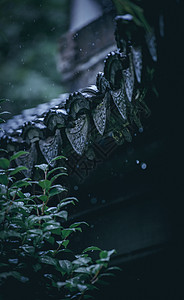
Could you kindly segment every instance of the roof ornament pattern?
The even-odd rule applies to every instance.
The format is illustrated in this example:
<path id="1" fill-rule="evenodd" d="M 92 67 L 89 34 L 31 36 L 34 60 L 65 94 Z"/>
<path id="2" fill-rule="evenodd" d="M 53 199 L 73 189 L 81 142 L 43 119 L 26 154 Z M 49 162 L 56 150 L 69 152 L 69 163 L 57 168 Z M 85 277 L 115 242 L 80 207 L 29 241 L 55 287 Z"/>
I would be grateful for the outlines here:
<path id="1" fill-rule="evenodd" d="M 111 137 L 116 142 L 121 144 L 125 140 L 131 143 L 132 135 L 136 129 L 142 127 L 141 120 L 142 116 L 148 116 L 150 112 L 144 100 L 146 94 L 149 77 L 147 69 L 147 58 L 148 52 L 152 60 L 153 66 L 157 59 L 156 44 L 156 39 L 153 31 L 145 35 L 142 28 L 138 28 L 133 22 L 131 16 L 116 16 L 116 25 L 115 36 L 118 49 L 108 54 L 104 62 L 104 72 L 98 72 L 96 80 L 96 84 L 68 95 L 54 106 L 47 109 L 29 121 L 12 128 L 9 120 L 8 127 L 4 126 L 4 132 L 1 138 L 2 145 L 8 146 L 9 152 L 15 152 L 21 150 L 25 150 L 30 153 L 16 160 L 18 165 L 22 164 L 28 167 L 29 171 L 22 171 L 30 176 L 40 156 L 48 162 L 61 153 L 67 156 L 69 149 L 73 149 L 79 156 L 86 154 L 93 153 L 91 157 L 95 156 L 92 144 L 106 137 Z"/>

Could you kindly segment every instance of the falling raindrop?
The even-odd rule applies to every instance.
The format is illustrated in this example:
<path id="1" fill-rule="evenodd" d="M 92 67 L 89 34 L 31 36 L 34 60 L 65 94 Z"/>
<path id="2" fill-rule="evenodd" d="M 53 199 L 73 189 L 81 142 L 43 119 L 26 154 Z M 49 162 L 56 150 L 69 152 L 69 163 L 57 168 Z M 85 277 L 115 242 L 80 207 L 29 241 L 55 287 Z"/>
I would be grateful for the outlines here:
<path id="1" fill-rule="evenodd" d="M 142 164 L 141 162 L 141 167 L 144 171 L 147 167 L 147 164 L 143 162 Z"/>
<path id="2" fill-rule="evenodd" d="M 136 160 L 136 164 L 139 164 L 139 160 Z"/>
<path id="3" fill-rule="evenodd" d="M 141 133 L 143 132 L 143 128 L 141 126 L 139 129 L 140 134 Z"/>
<path id="4" fill-rule="evenodd" d="M 91 204 L 96 204 L 97 202 L 97 198 L 96 197 L 92 197 L 90 200 Z"/>

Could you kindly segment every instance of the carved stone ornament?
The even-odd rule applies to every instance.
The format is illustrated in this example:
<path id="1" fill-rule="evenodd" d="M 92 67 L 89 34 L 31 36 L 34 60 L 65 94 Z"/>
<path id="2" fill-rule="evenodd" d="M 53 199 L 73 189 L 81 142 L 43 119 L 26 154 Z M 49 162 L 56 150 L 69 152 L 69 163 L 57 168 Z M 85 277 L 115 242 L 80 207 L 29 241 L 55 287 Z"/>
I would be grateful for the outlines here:
<path id="1" fill-rule="evenodd" d="M 154 31 L 154 30 L 151 31 L 146 33 L 145 37 L 148 48 L 151 56 L 154 62 L 155 61 L 156 63 L 157 59 L 157 54 L 156 41 L 156 37 Z"/>
<path id="2" fill-rule="evenodd" d="M 57 156 L 58 156 L 59 152 L 59 149 L 61 149 L 62 141 L 59 128 L 57 129 L 55 133 L 55 136 L 51 137 L 49 137 L 45 140 L 40 140 L 39 142 L 39 146 L 42 153 L 48 164 L 49 162 L 51 166 L 54 167 L 56 162 L 55 161 L 51 163 L 50 162 L 51 160 Z"/>
<path id="3" fill-rule="evenodd" d="M 142 50 L 141 46 L 132 46 L 131 50 L 132 54 L 132 57 L 134 69 L 137 81 L 140 83 L 141 83 L 141 79 L 142 65 Z"/>
<path id="4" fill-rule="evenodd" d="M 22 173 L 27 177 L 31 177 L 32 175 L 32 171 L 35 164 L 37 160 L 37 152 L 35 143 L 32 143 L 30 149 L 26 151 L 30 153 L 22 155 L 21 156 L 15 159 L 17 166 L 23 166 L 27 167 L 28 170 L 23 170 Z"/>
<path id="5" fill-rule="evenodd" d="M 115 91 L 110 91 L 112 98 L 119 112 L 124 120 L 128 119 L 127 118 L 127 113 L 126 100 L 127 96 L 126 95 L 125 90 L 123 87 Z"/>
<path id="6" fill-rule="evenodd" d="M 132 59 L 130 52 L 128 56 L 129 58 L 129 64 L 128 68 L 124 69 L 123 72 L 124 82 L 126 94 L 128 98 L 128 99 L 131 103 L 132 99 L 133 92 L 134 86 L 134 71 Z"/>
<path id="7" fill-rule="evenodd" d="M 81 115 L 78 119 L 74 121 L 74 127 L 70 128 L 66 128 L 65 132 L 66 132 L 67 137 L 71 144 L 73 148 L 77 153 L 77 154 L 82 155 L 84 151 L 86 144 L 87 140 L 88 126 L 88 120 L 86 115 L 84 114 L 85 115 Z"/>
<path id="8" fill-rule="evenodd" d="M 52 132 L 55 128 L 59 127 L 63 127 L 65 126 L 65 122 L 67 118 L 67 114 L 65 109 L 60 108 L 56 107 L 55 109 L 50 109 L 45 118 L 44 122 Z"/>
<path id="9" fill-rule="evenodd" d="M 75 92 L 71 94 L 70 95 L 66 102 L 66 111 L 69 112 L 70 112 L 70 117 L 71 115 L 73 119 L 76 119 L 77 115 L 81 110 L 84 111 L 89 110 L 89 100 L 85 97 L 83 96 L 81 92 Z"/>
<path id="10" fill-rule="evenodd" d="M 67 99 L 61 98 L 61 102 L 39 115 L 35 116 L 33 121 L 25 123 L 17 128 L 8 126 L 1 139 L 6 145 L 8 149 L 8 139 L 3 139 L 6 135 L 17 140 L 13 145 L 18 151 L 25 143 L 25 149 L 31 146 L 28 154 L 17 159 L 17 164 L 26 166 L 29 171 L 23 171 L 26 176 L 31 176 L 32 171 L 37 158 L 37 152 L 39 148 L 43 156 L 48 163 L 62 151 L 62 141 L 60 133 L 61 128 L 64 148 L 63 152 L 72 147 L 77 154 L 81 156 L 88 151 L 89 157 L 94 157 L 91 154 L 88 145 L 88 139 L 92 143 L 97 143 L 109 136 L 108 129 L 112 130 L 114 140 L 119 143 L 125 140 L 130 142 L 132 138 L 131 134 L 137 128 L 142 127 L 140 119 L 142 115 L 147 116 L 149 111 L 143 100 L 147 91 L 144 83 L 142 74 L 143 64 L 146 65 L 147 55 L 142 56 L 145 52 L 144 45 L 147 43 L 152 59 L 157 61 L 157 53 L 154 29 L 145 35 L 145 31 L 137 27 L 133 21 L 133 17 L 129 15 L 117 17 L 116 41 L 119 49 L 108 54 L 104 61 L 104 72 L 98 72 L 96 80 L 96 85 L 84 88 L 76 92 L 66 95 Z M 145 67 L 145 78 L 148 74 L 148 79 L 152 80 Z M 117 107 L 118 114 L 113 114 L 114 107 Z M 35 148 L 35 141 L 40 146 Z M 88 129 L 93 128 L 93 132 Z"/>
<path id="11" fill-rule="evenodd" d="M 105 79 L 104 74 L 103 72 L 99 72 L 97 75 L 96 80 L 96 84 L 99 91 L 104 95 L 108 88 L 110 91 L 110 85 L 106 78 Z"/>
<path id="12" fill-rule="evenodd" d="M 108 100 L 107 96 L 108 94 L 106 93 L 104 97 L 102 102 L 96 106 L 96 107 L 92 113 L 93 120 L 98 131 L 101 135 L 103 135 L 105 130 L 106 125 L 107 113 L 107 104 Z"/>

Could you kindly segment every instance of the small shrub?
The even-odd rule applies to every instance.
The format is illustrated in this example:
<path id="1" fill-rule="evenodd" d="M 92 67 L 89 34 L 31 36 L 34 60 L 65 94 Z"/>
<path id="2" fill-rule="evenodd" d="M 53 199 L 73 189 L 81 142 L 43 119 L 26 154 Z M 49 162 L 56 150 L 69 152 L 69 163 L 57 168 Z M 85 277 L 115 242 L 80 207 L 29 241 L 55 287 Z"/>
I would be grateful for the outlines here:
<path id="1" fill-rule="evenodd" d="M 99 249 L 98 247 L 89 247 L 79 254 L 74 253 L 69 247 L 71 238 L 75 232 L 82 232 L 82 227 L 88 224 L 84 222 L 69 223 L 68 218 L 67 206 L 76 204 L 78 200 L 74 197 L 62 198 L 62 194 L 67 190 L 60 184 L 55 184 L 55 181 L 58 177 L 66 174 L 66 169 L 62 167 L 51 168 L 50 164 L 43 164 L 34 166 L 39 170 L 42 175 L 42 179 L 37 181 L 19 176 L 19 179 L 16 178 L 19 173 L 26 169 L 24 166 L 12 167 L 14 160 L 27 152 L 21 151 L 8 158 L 6 151 L 1 149 L 4 153 L 6 157 L 0 157 L 0 235 L 1 243 L 0 250 L 1 264 L 0 283 L 3 291 L 4 299 L 6 299 L 12 295 L 19 297 L 35 299 L 87 299 L 96 287 L 97 283 L 103 283 L 100 277 L 113 275 L 108 267 L 109 260 L 116 250 L 107 251 Z M 49 206 L 50 200 L 57 195 L 60 195 L 60 201 L 54 206 Z M 37 185 L 40 192 L 33 194 L 33 185 Z M 99 252 L 97 259 L 92 258 L 92 251 Z M 65 159 L 61 156 L 54 160 Z M 22 296 L 26 291 L 26 295 Z"/>

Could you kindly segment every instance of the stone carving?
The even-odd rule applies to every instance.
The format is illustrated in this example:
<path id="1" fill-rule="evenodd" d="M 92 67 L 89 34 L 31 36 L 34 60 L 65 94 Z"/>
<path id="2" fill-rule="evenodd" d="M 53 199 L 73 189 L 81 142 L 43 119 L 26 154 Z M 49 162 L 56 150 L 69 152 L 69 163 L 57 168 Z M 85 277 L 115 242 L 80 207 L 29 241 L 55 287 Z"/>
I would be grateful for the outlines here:
<path id="1" fill-rule="evenodd" d="M 135 34 L 137 29 L 130 15 L 124 17 L 115 18 L 117 19 L 116 39 L 119 49 L 108 54 L 104 62 L 104 72 L 98 72 L 96 80 L 96 84 L 78 91 L 70 94 L 66 94 L 66 99 L 62 98 L 61 102 L 41 114 L 23 125 L 16 128 L 10 126 L 10 122 L 2 137 L 1 142 L 6 143 L 11 140 L 10 152 L 21 149 L 24 144 L 25 148 L 30 148 L 29 154 L 18 159 L 16 164 L 24 164 L 29 170 L 24 172 L 26 176 L 31 175 L 34 164 L 37 158 L 37 151 L 40 150 L 46 162 L 51 162 L 49 161 L 60 153 L 62 146 L 66 156 L 71 144 L 74 151 L 81 156 L 84 154 L 91 159 L 95 154 L 92 155 L 92 143 L 98 143 L 110 136 L 118 144 L 122 144 L 124 139 L 129 142 L 132 140 L 132 133 L 135 129 L 135 126 L 142 127 L 140 117 L 149 115 L 149 110 L 144 101 L 147 89 L 144 85 L 144 77 L 148 83 L 147 73 L 142 77 L 142 70 L 145 57 L 144 53 L 145 39 L 145 35 L 139 27 L 139 35 Z M 146 34 L 146 39 L 153 61 L 157 60 L 156 45 L 154 31 Z M 36 142 L 40 148 L 35 147 Z"/>
<path id="2" fill-rule="evenodd" d="M 23 173 L 26 177 L 30 177 L 32 176 L 33 168 L 36 163 L 37 159 L 37 152 L 35 143 L 32 143 L 29 150 L 25 150 L 30 153 L 22 155 L 15 160 L 17 165 L 20 166 L 22 165 L 23 166 L 27 167 L 28 170 L 24 170 L 22 171 Z"/>
<path id="3" fill-rule="evenodd" d="M 85 115 L 81 115 L 78 119 L 74 121 L 74 126 L 71 128 L 66 128 L 65 132 L 73 148 L 77 153 L 77 154 L 82 155 L 84 151 L 86 145 L 87 139 L 88 127 L 88 123 L 87 116 Z"/>
<path id="4" fill-rule="evenodd" d="M 153 60 L 154 61 L 156 62 L 157 60 L 157 55 L 156 42 L 156 38 L 153 28 L 152 31 L 148 32 L 147 31 L 145 37 L 148 48 L 150 53 Z"/>
<path id="5" fill-rule="evenodd" d="M 47 162 L 48 163 L 52 166 L 54 167 L 56 162 L 55 161 L 51 163 L 50 164 L 50 161 L 57 156 L 58 156 L 59 152 L 60 148 L 61 150 L 62 141 L 59 128 L 58 130 L 57 128 L 55 135 L 56 136 L 50 137 L 49 137 L 45 140 L 40 140 L 39 142 L 39 146 L 41 151 Z"/>
<path id="6" fill-rule="evenodd" d="M 103 135 L 105 130 L 106 125 L 107 113 L 108 96 L 107 92 L 103 99 L 101 103 L 97 105 L 93 112 L 92 111 L 93 120 L 98 131 L 101 135 Z"/>
<path id="7" fill-rule="evenodd" d="M 45 124 L 52 132 L 57 128 L 65 127 L 66 122 L 67 118 L 67 113 L 65 109 L 63 108 L 59 108 L 57 105 L 54 109 L 50 109 L 48 113 L 46 115 L 44 119 L 44 122 Z"/>
<path id="8" fill-rule="evenodd" d="M 141 46 L 132 46 L 131 50 L 132 52 L 132 57 L 134 69 L 137 81 L 140 83 L 141 83 L 141 79 L 142 65 L 142 50 Z"/>
<path id="9" fill-rule="evenodd" d="M 132 101 L 132 98 L 134 86 L 134 72 L 132 58 L 130 52 L 128 55 L 129 61 L 128 68 L 124 69 L 123 72 L 124 84 L 127 97 L 130 102 Z"/>
<path id="10" fill-rule="evenodd" d="M 115 91 L 112 91 L 110 92 L 113 100 L 119 112 L 124 120 L 128 119 L 127 118 L 127 114 L 126 99 L 127 98 L 125 92 L 124 88 L 123 87 Z"/>
<path id="11" fill-rule="evenodd" d="M 86 112 L 84 111 L 89 110 L 89 103 L 88 99 L 85 98 L 81 92 L 77 92 L 70 94 L 70 95 L 66 102 L 66 111 L 71 114 L 69 115 L 74 119 L 76 119 L 77 115 L 78 115 L 79 111 Z"/>

